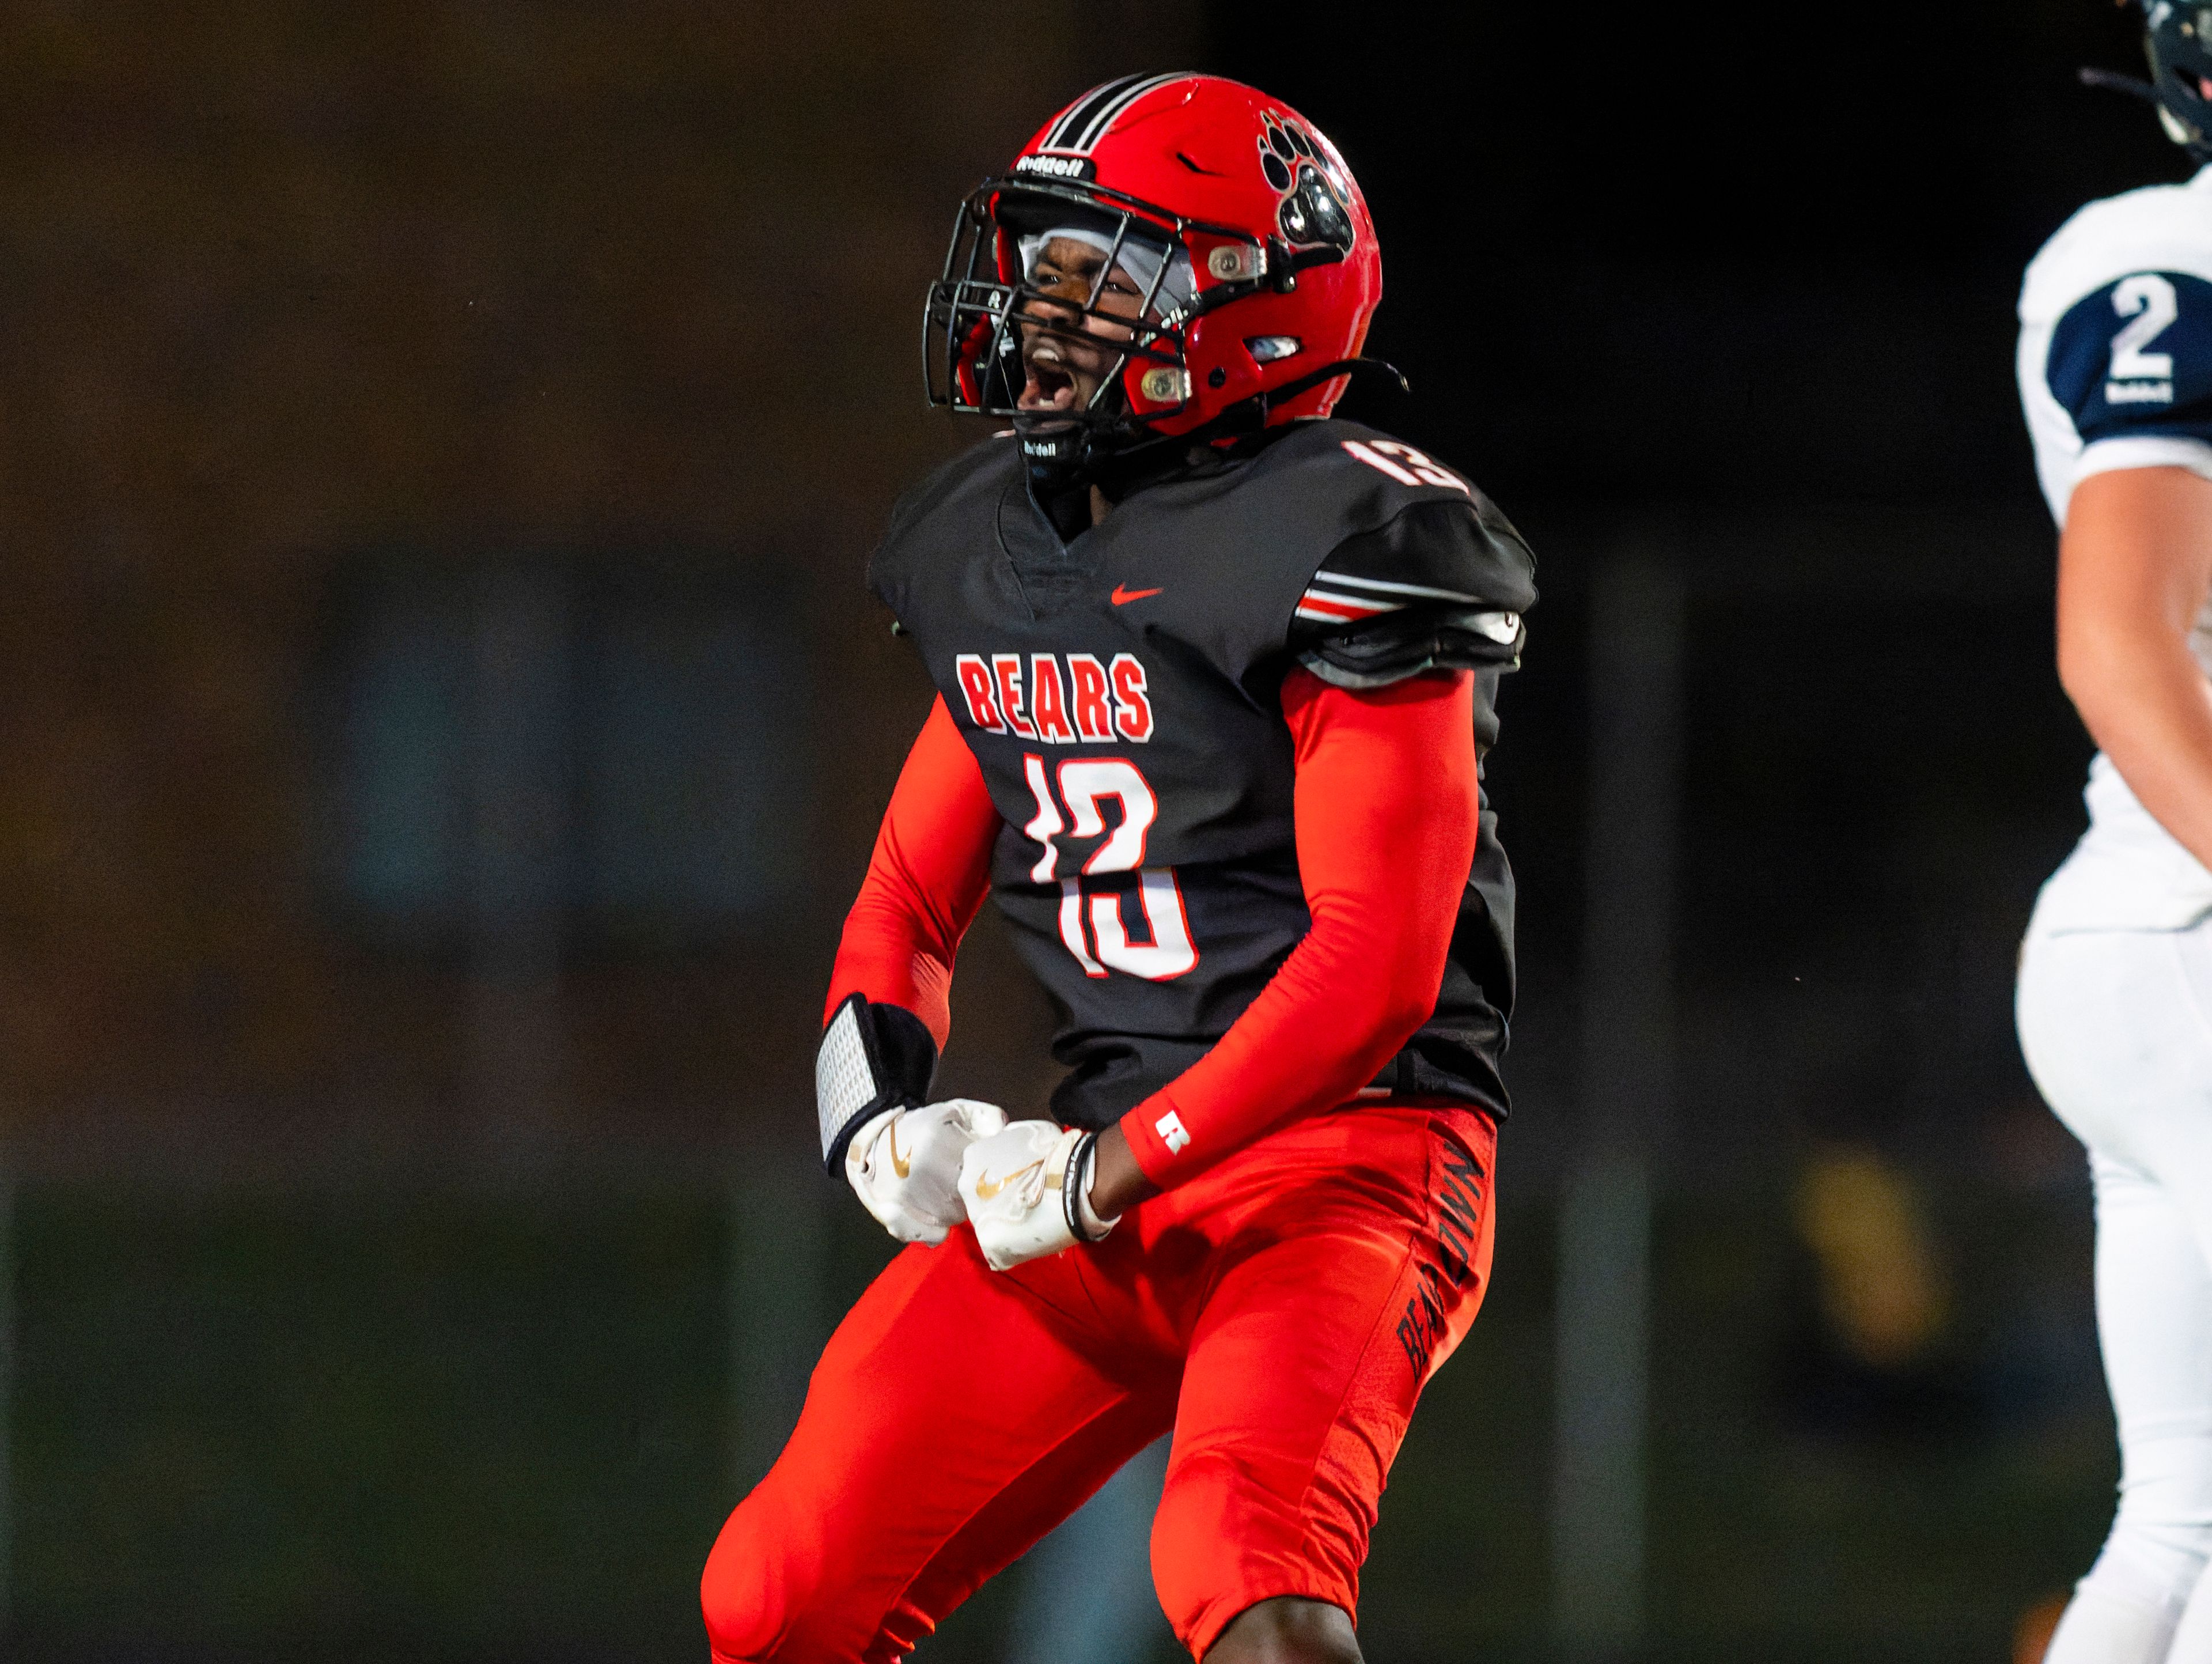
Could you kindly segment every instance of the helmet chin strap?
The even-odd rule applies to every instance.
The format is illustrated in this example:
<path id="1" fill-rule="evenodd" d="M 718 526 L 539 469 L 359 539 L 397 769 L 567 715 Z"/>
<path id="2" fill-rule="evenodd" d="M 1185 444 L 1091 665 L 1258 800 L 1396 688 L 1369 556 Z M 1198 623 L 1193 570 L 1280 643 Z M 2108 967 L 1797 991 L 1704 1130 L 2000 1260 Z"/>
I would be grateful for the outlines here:
<path id="1" fill-rule="evenodd" d="M 2191 101 L 2187 115 L 2176 109 L 2160 87 L 2169 76 L 2183 78 L 2194 77 L 2205 99 L 2212 99 L 2212 84 L 2207 84 L 2203 54 L 2209 43 L 2199 35 L 2182 65 L 2166 62 L 2166 52 L 2180 50 L 2177 42 L 2166 37 L 2167 26 L 2174 21 L 2172 6 L 2142 0 L 2148 30 L 2144 44 L 2154 79 L 2149 80 L 2087 66 L 2077 72 L 2084 86 L 2124 94 L 2151 103 L 2156 108 L 2162 130 L 2173 143 L 2187 150 L 2200 165 L 2212 162 L 2212 137 L 2198 119 L 2204 100 Z M 2197 26 L 2185 21 L 2178 26 L 2185 34 Z M 2200 21 L 2207 14 L 2199 9 L 2196 15 Z"/>
<path id="2" fill-rule="evenodd" d="M 2146 79 L 2094 67 L 2083 67 L 2077 71 L 2079 82 L 2086 87 L 2124 94 L 2153 104 L 2163 131 L 2172 143 L 2201 155 L 2206 143 L 2205 137 L 2177 116 L 2161 100 L 2154 85 Z"/>
<path id="3" fill-rule="evenodd" d="M 1067 541 L 1092 523 L 1089 487 L 1109 478 L 1119 458 L 1149 448 L 1143 430 L 1128 421 L 1116 371 L 1102 390 L 1105 406 L 1094 405 L 1084 417 L 1073 419 L 1058 412 L 1017 413 L 1012 420 L 1033 498 Z"/>
<path id="4" fill-rule="evenodd" d="M 1109 444 L 1101 444 L 1113 431 L 1094 424 L 1018 415 L 1014 419 L 1017 443 L 1021 447 L 1030 495 L 1065 543 L 1071 542 L 1093 523 L 1091 490 L 1112 454 Z"/>
<path id="5" fill-rule="evenodd" d="M 1329 363 L 1278 387 L 1250 396 L 1231 405 L 1206 423 L 1182 434 L 1158 437 L 1117 454 L 1121 456 L 1155 452 L 1167 448 L 1203 445 L 1221 439 L 1243 437 L 1266 430 L 1273 408 L 1335 378 L 1365 373 L 1386 376 L 1401 393 L 1411 393 L 1407 377 L 1393 365 L 1378 358 L 1363 357 Z"/>
<path id="6" fill-rule="evenodd" d="M 1030 482 L 1040 492 L 1063 490 L 1077 483 L 1092 456 L 1091 431 L 1089 424 L 1061 419 L 1048 424 L 1017 417 L 1013 424 Z"/>
<path id="7" fill-rule="evenodd" d="M 1033 497 L 1066 539 L 1090 523 L 1088 486 L 1097 485 L 1110 500 L 1119 500 L 1133 490 L 1182 469 L 1192 450 L 1220 440 L 1245 437 L 1266 430 L 1272 409 L 1333 379 L 1364 373 L 1383 375 L 1402 393 L 1411 393 L 1404 374 L 1381 358 L 1362 357 L 1332 362 L 1274 388 L 1241 400 L 1199 427 L 1180 434 L 1148 436 L 1127 424 L 1109 428 L 1075 421 L 1042 430 L 1017 417 L 1014 424 Z"/>
<path id="8" fill-rule="evenodd" d="M 2138 98 L 2159 107 L 2161 115 L 2166 117 L 2170 132 L 2172 126 L 2172 119 L 2166 112 L 2152 83 L 2142 78 L 2094 67 L 2084 66 L 2077 71 L 2078 81 L 2085 87 L 2120 93 Z"/>
<path id="9" fill-rule="evenodd" d="M 1351 375 L 1364 372 L 1383 375 L 1395 384 L 1401 394 L 1410 395 L 1410 381 L 1396 367 L 1380 358 L 1363 357 L 1333 362 L 1279 387 L 1255 396 L 1243 403 L 1257 405 L 1263 425 L 1271 406 L 1297 396 L 1340 375 Z"/>

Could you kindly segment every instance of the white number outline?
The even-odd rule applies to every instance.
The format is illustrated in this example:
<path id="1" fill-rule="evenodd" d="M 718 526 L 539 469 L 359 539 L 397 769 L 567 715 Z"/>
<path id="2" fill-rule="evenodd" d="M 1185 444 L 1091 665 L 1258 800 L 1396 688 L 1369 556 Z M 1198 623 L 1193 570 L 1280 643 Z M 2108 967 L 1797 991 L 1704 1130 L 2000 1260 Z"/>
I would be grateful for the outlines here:
<path id="1" fill-rule="evenodd" d="M 1401 442 L 1379 439 L 1374 442 L 1344 441 L 1341 446 L 1349 454 L 1407 486 L 1425 485 L 1454 489 L 1472 496 L 1468 484 L 1417 449 Z"/>
<path id="2" fill-rule="evenodd" d="M 1024 754 L 1024 775 L 1038 808 L 1023 831 L 1043 849 L 1030 874 L 1038 884 L 1054 881 L 1060 856 L 1055 838 L 1063 832 L 1078 838 L 1104 838 L 1077 876 L 1061 878 L 1058 921 L 1060 939 L 1089 978 L 1103 978 L 1111 968 L 1150 981 L 1170 980 L 1195 968 L 1199 959 L 1176 875 L 1171 868 L 1146 869 L 1143 864 L 1149 831 L 1158 817 L 1158 796 L 1136 765 L 1124 758 L 1069 759 L 1059 763 L 1054 784 L 1048 785 L 1043 757 Z M 1122 909 L 1123 895 L 1118 891 L 1085 892 L 1083 877 L 1126 872 L 1139 874 L 1137 896 L 1152 942 L 1131 942 Z M 1121 806 L 1121 820 L 1109 831 L 1099 806 L 1110 796 Z"/>
<path id="3" fill-rule="evenodd" d="M 2111 344 L 2110 379 L 2116 381 L 2142 380 L 2171 381 L 2174 370 L 2171 354 L 2146 352 L 2142 350 L 2179 320 L 2178 292 L 2170 280 L 2156 273 L 2139 273 L 2124 278 L 2113 289 L 2112 303 L 2117 314 L 2132 320 L 2116 334 Z"/>
<path id="4" fill-rule="evenodd" d="M 1031 869 L 1031 881 L 1041 884 L 1053 881 L 1059 855 L 1053 838 L 1065 829 L 1065 823 L 1046 783 L 1044 761 L 1039 755 L 1030 753 L 1024 755 L 1024 773 L 1037 807 L 1037 814 L 1022 828 L 1025 836 L 1042 845 L 1043 853 Z"/>
<path id="5" fill-rule="evenodd" d="M 1138 895 L 1152 943 L 1133 943 L 1127 939 L 1119 893 L 1097 893 L 1090 897 L 1090 922 L 1099 961 L 1149 981 L 1166 981 L 1186 974 L 1196 966 L 1198 957 L 1176 876 L 1171 868 L 1141 871 Z"/>
<path id="6" fill-rule="evenodd" d="M 1139 770 L 1124 759 L 1072 759 L 1060 764 L 1057 783 L 1060 798 L 1067 805 L 1073 821 L 1071 835 L 1080 839 L 1105 836 L 1105 840 L 1082 868 L 1085 875 L 1141 869 L 1148 831 L 1158 817 L 1158 799 Z M 1121 803 L 1122 818 L 1109 836 L 1098 804 L 1109 797 Z"/>

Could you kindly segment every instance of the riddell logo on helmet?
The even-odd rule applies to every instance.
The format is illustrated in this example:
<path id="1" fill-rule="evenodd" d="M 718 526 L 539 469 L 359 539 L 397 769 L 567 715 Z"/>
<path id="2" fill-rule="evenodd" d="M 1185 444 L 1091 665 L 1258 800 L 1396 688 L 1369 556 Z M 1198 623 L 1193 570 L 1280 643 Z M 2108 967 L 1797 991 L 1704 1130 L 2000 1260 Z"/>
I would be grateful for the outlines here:
<path id="1" fill-rule="evenodd" d="M 1087 156 L 1058 155 L 1034 154 L 1019 156 L 1013 165 L 1015 174 L 1060 180 L 1090 180 L 1096 175 L 1095 163 Z"/>

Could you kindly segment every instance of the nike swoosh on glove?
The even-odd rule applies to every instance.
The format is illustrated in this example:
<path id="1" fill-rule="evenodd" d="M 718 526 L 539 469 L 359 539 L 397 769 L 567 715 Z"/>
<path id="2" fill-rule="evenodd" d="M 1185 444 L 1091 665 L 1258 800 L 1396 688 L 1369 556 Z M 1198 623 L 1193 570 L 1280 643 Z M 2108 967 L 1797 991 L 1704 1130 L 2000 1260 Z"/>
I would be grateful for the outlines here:
<path id="1" fill-rule="evenodd" d="M 1089 1204 L 1096 1133 L 1037 1120 L 1021 1120 L 968 1146 L 962 1157 L 958 1188 L 988 1265 L 999 1271 L 1103 1238 L 1118 1221 L 1102 1219 Z"/>
<path id="2" fill-rule="evenodd" d="M 1007 1124 L 1002 1109 L 987 1102 L 955 1099 L 916 1107 L 888 1109 L 865 1125 L 849 1143 L 844 1160 L 848 1179 L 862 1203 L 894 1238 L 905 1242 L 939 1243 L 965 1216 L 959 1185 L 963 1153 L 977 1140 L 999 1133 Z"/>

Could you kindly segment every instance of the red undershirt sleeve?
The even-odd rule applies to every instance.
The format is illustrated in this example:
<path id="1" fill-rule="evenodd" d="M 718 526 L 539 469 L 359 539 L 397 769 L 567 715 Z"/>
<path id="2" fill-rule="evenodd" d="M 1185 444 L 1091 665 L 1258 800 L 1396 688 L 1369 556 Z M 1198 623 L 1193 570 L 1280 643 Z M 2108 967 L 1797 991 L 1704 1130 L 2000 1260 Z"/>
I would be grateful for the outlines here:
<path id="1" fill-rule="evenodd" d="M 974 757 L 939 697 L 907 758 L 883 821 L 866 875 L 844 925 L 824 1012 L 825 1023 L 850 994 L 904 1008 L 921 1019 L 942 1051 L 950 1033 L 949 994 L 957 948 L 987 894 L 990 856 L 1001 822 Z"/>
<path id="2" fill-rule="evenodd" d="M 1433 1012 L 1476 844 L 1480 806 L 1471 672 L 1423 674 L 1372 691 L 1339 688 L 1301 669 L 1285 680 L 1281 703 L 1295 742 L 1295 844 L 1312 927 L 1255 999 L 1206 1056 L 1125 1115 L 1121 1124 L 1139 1165 L 1154 1184 L 1168 1189 L 1281 1123 L 1340 1105 L 1368 1083 Z"/>

